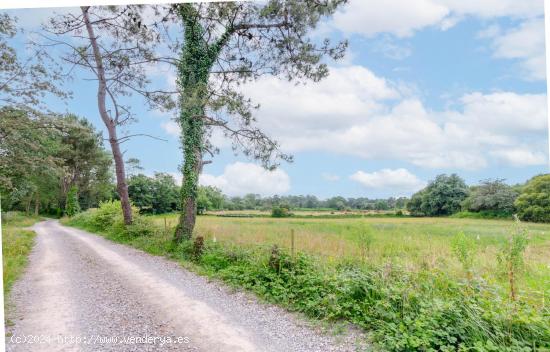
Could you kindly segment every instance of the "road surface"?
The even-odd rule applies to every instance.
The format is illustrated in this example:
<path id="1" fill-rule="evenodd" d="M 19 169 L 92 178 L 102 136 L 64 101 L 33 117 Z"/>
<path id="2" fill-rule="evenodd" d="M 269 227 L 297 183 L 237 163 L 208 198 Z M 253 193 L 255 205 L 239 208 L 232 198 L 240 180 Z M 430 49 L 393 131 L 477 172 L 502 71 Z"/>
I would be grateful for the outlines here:
<path id="1" fill-rule="evenodd" d="M 84 231 L 60 225 L 57 221 L 50 220 L 35 224 L 33 229 L 38 234 L 25 275 L 14 285 L 11 295 L 12 306 L 9 312 L 13 326 L 8 327 L 7 351 L 209 351 L 359 351 L 358 341 L 365 341 L 358 331 L 337 335 L 324 333 L 304 320 L 277 307 L 261 303 L 249 294 L 229 290 L 222 283 L 212 282 L 182 268 L 175 262 L 108 241 L 101 237 Z"/>

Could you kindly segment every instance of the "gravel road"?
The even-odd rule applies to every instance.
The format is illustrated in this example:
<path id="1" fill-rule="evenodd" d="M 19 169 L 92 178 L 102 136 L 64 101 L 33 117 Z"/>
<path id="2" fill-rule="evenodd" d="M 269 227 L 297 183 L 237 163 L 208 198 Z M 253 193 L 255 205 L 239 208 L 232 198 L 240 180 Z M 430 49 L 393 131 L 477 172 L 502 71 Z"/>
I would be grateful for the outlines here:
<path id="1" fill-rule="evenodd" d="M 358 343 L 365 339 L 359 332 L 351 331 L 337 335 L 325 333 L 299 317 L 274 306 L 261 303 L 249 294 L 232 291 L 219 282 L 212 282 L 180 267 L 177 263 L 108 241 L 99 236 L 61 225 L 56 221 L 51 220 L 36 224 L 33 228 L 37 234 L 35 246 L 30 256 L 30 263 L 23 277 L 14 285 L 11 295 L 12 308 L 9 314 L 13 323 L 8 329 L 7 351 L 258 351 L 354 351 L 366 349 Z"/>

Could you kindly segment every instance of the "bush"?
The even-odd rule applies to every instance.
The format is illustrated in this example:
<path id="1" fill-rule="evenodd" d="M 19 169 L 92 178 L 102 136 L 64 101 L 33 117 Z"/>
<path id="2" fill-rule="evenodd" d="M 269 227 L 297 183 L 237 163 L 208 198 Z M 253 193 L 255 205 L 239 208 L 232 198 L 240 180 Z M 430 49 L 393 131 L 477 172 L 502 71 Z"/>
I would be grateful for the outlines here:
<path id="1" fill-rule="evenodd" d="M 120 201 L 111 201 L 101 202 L 98 208 L 85 211 L 76 215 L 70 219 L 69 224 L 81 227 L 91 231 L 95 231 L 109 234 L 115 236 L 126 236 L 133 237 L 149 235 L 153 234 L 155 230 L 154 226 L 146 219 L 139 215 L 138 210 L 133 207 L 133 221 L 131 225 L 125 225 L 124 223 Z"/>
<path id="2" fill-rule="evenodd" d="M 291 216 L 291 213 L 290 213 L 288 208 L 278 206 L 272 208 L 271 216 L 277 218 L 282 218 Z"/>
<path id="3" fill-rule="evenodd" d="M 541 222 L 550 222 L 550 174 L 535 176 L 528 182 L 515 202 L 519 218 L 524 221 Z"/>
<path id="4" fill-rule="evenodd" d="M 139 216 L 134 215 L 133 220 L 131 225 L 125 225 L 125 231 L 128 236 L 132 237 L 147 236 L 152 235 L 155 231 L 155 227 L 145 217 Z"/>
<path id="5" fill-rule="evenodd" d="M 65 212 L 67 216 L 71 217 L 75 215 L 80 212 L 80 207 L 78 199 L 78 190 L 76 186 L 71 186 L 68 192 L 66 197 L 66 201 Z"/>

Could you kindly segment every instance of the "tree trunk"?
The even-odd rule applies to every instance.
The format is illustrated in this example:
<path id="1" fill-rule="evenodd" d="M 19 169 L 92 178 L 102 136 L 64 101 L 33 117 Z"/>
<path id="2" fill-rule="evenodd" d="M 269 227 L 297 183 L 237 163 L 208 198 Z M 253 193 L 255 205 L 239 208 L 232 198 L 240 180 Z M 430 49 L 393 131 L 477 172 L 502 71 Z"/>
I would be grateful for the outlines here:
<path id="1" fill-rule="evenodd" d="M 98 80 L 98 92 L 97 97 L 99 113 L 108 131 L 110 143 L 114 159 L 117 184 L 117 192 L 120 197 L 124 220 L 124 224 L 128 225 L 132 223 L 132 215 L 131 204 L 129 198 L 123 159 L 116 130 L 118 115 L 113 120 L 108 114 L 106 106 L 106 100 L 107 90 L 104 66 L 103 65 L 103 58 L 91 23 L 88 14 L 89 7 L 83 6 L 81 8 L 88 35 L 93 52 L 96 65 L 96 73 Z"/>
<path id="2" fill-rule="evenodd" d="M 117 181 L 117 192 L 120 198 L 123 212 L 123 216 L 125 224 L 128 225 L 132 223 L 132 213 L 131 204 L 129 199 L 129 195 L 124 166 L 124 162 L 118 141 L 116 138 L 116 130 L 113 126 L 113 131 L 108 133 L 110 137 L 109 139 L 114 158 L 116 179 Z"/>
<path id="3" fill-rule="evenodd" d="M 175 241 L 178 243 L 185 239 L 190 240 L 195 226 L 197 210 L 196 195 L 198 187 L 198 181 L 201 170 L 202 160 L 200 148 L 196 147 L 192 154 L 196 156 L 193 161 L 186 158 L 184 164 L 184 178 L 182 182 L 181 194 L 182 208 L 182 212 L 179 218 L 179 222 L 176 228 Z M 186 172 L 186 167 L 191 169 Z M 191 182 L 186 182 L 185 180 L 189 180 Z"/>
<path id="4" fill-rule="evenodd" d="M 38 192 L 36 193 L 35 204 L 35 216 L 37 216 L 39 215 L 40 205 L 40 197 Z"/>
<path id="5" fill-rule="evenodd" d="M 182 132 L 182 140 L 184 156 L 183 177 L 181 191 L 182 211 L 175 233 L 174 242 L 180 242 L 184 239 L 190 239 L 194 229 L 197 211 L 196 197 L 197 199 L 199 175 L 202 171 L 203 163 L 202 159 L 204 144 L 204 119 L 208 98 L 208 87 L 210 71 L 216 59 L 222 44 L 209 47 L 204 38 L 205 31 L 198 19 L 199 17 L 192 3 L 179 4 L 178 10 L 184 29 L 184 43 L 178 68 L 178 83 L 181 94 L 181 107 L 179 121 Z"/>

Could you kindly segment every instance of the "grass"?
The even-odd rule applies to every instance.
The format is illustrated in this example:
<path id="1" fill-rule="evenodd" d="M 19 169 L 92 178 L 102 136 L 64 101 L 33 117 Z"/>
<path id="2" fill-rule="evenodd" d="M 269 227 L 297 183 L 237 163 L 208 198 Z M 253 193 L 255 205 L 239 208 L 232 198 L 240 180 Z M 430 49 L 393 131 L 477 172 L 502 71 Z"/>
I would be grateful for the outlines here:
<path id="1" fill-rule="evenodd" d="M 2 243 L 3 265 L 3 279 L 4 299 L 6 302 L 13 284 L 20 276 L 23 272 L 28 262 L 28 256 L 34 243 L 35 233 L 25 228 L 31 226 L 39 219 L 36 217 L 26 216 L 17 212 L 9 212 L 2 215 Z"/>
<path id="2" fill-rule="evenodd" d="M 235 244 L 246 247 L 277 245 L 290 250 L 291 242 L 291 230 L 295 231 L 295 250 L 319 256 L 328 262 L 367 262 L 375 266 L 391 264 L 405 268 L 410 271 L 418 271 L 426 269 L 441 269 L 456 278 L 462 278 L 464 273 L 459 262 L 451 252 L 451 238 L 461 232 L 476 241 L 476 255 L 474 259 L 475 273 L 491 283 L 506 284 L 505 276 L 495 275 L 498 270 L 496 256 L 513 226 L 513 221 L 500 220 L 446 218 L 382 218 L 369 217 L 354 219 L 231 218 L 211 216 L 198 216 L 195 231 L 207 240 Z M 530 242 L 525 255 L 526 270 L 520 283 L 523 295 L 542 304 L 542 300 L 550 296 L 550 224 L 537 224 L 525 223 L 530 237 Z M 157 226 L 164 228 L 164 221 L 170 233 L 177 222 L 177 214 L 150 216 Z M 368 249 L 364 242 L 369 242 Z"/>
<path id="3" fill-rule="evenodd" d="M 197 220 L 197 234 L 205 237 L 205 245 L 199 252 L 192 240 L 175 247 L 172 241 L 173 229 L 177 219 L 176 215 L 139 217 L 132 229 L 124 230 L 118 204 L 112 203 L 99 210 L 81 214 L 66 222 L 70 225 L 101 233 L 109 239 L 130 245 L 153 254 L 167 256 L 198 272 L 250 291 L 267 301 L 327 322 L 350 322 L 368 330 L 378 346 L 391 351 L 550 351 L 550 310 L 543 297 L 548 297 L 550 225 L 525 224 L 530 237 L 523 270 L 517 273 L 518 301 L 511 301 L 508 296 L 506 274 L 496 257 L 513 231 L 512 221 L 444 218 L 297 218 L 274 219 L 265 217 L 239 218 L 200 216 Z M 295 232 L 295 254 L 289 249 L 291 229 Z M 457 246 L 462 248 L 462 263 L 455 255 Z M 462 266 L 471 259 L 473 273 Z M 136 236 L 129 233 L 141 233 L 147 235 Z"/>

